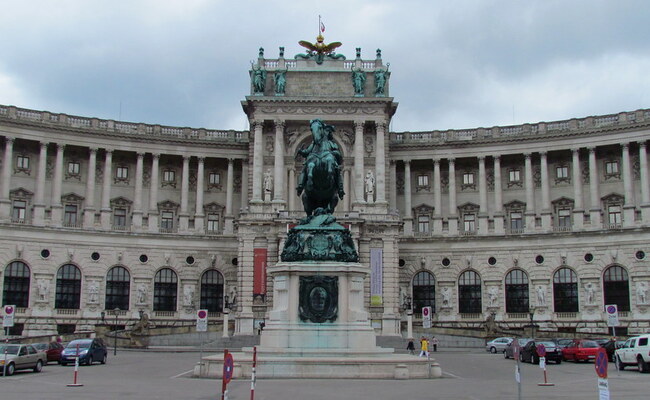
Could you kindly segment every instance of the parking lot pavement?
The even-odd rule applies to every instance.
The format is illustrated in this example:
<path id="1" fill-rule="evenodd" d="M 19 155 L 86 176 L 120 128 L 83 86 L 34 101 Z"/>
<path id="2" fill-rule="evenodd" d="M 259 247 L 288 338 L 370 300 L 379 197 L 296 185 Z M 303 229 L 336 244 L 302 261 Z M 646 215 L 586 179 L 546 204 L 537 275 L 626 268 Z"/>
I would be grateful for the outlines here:
<path id="1" fill-rule="evenodd" d="M 118 352 L 117 358 L 110 354 L 107 365 L 82 366 L 79 370 L 79 381 L 84 387 L 66 387 L 72 382 L 74 366 L 63 367 L 50 363 L 41 373 L 19 372 L 10 377 L 0 377 L 0 399 L 5 400 L 29 400 L 68 399 L 72 400 L 141 399 L 220 399 L 221 381 L 191 378 L 191 372 L 199 357 L 198 353 Z M 517 399 L 517 388 L 514 378 L 515 361 L 504 359 L 501 354 L 492 354 L 478 350 L 442 351 L 432 354 L 443 367 L 443 379 L 410 381 L 372 380 L 257 380 L 255 399 L 328 400 L 334 399 L 413 400 L 437 399 L 464 400 L 500 400 Z M 547 367 L 548 378 L 555 386 L 543 387 L 536 385 L 543 380 L 542 370 L 536 365 L 522 364 L 522 399 L 563 399 L 592 400 L 598 398 L 597 381 L 593 363 L 573 363 L 565 362 L 559 365 L 551 364 Z M 610 365 L 608 378 L 612 399 L 647 399 L 649 374 L 641 374 L 631 367 L 619 373 Z M 250 400 L 250 382 L 246 380 L 233 380 L 229 386 L 229 400 Z"/>

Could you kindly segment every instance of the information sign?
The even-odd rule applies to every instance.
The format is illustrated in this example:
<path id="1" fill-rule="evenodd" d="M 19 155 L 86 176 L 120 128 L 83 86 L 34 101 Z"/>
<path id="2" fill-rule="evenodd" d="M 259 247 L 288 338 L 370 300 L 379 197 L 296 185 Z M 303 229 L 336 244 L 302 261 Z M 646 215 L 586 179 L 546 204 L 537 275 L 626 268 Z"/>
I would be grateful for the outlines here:
<path id="1" fill-rule="evenodd" d="M 197 332 L 206 332 L 208 327 L 208 310 L 201 309 L 203 310 L 197 310 L 196 328 Z"/>
<path id="2" fill-rule="evenodd" d="M 428 306 L 422 308 L 422 310 L 423 328 L 431 328 L 431 319 L 432 307 Z"/>
<path id="3" fill-rule="evenodd" d="M 619 321 L 618 314 L 617 305 L 613 304 L 614 305 L 607 305 L 605 306 L 607 317 L 607 325 L 610 327 L 614 327 L 619 326 Z"/>
<path id="4" fill-rule="evenodd" d="M 546 361 L 545 357 L 540 357 L 539 360 L 539 366 L 541 369 L 545 369 L 546 365 Z"/>
<path id="5" fill-rule="evenodd" d="M 13 327 L 14 325 L 14 317 L 16 305 L 5 305 L 4 308 L 3 322 L 3 326 L 4 328 Z"/>

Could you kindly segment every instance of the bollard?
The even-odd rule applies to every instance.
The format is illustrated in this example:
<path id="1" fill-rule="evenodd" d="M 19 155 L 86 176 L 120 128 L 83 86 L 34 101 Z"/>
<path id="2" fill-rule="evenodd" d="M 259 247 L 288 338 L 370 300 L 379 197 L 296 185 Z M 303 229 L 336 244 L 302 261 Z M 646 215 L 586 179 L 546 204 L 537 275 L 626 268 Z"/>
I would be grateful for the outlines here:
<path id="1" fill-rule="evenodd" d="M 77 382 L 78 375 L 79 361 L 79 345 L 77 345 L 76 352 L 75 365 L 73 382 L 72 384 L 68 384 L 65 386 L 72 387 L 79 387 L 84 385 Z"/>
<path id="2" fill-rule="evenodd" d="M 251 379 L 251 395 L 250 400 L 254 400 L 254 394 L 256 379 L 256 359 L 257 353 L 256 346 L 254 346 L 253 351 L 254 349 L 253 358 L 252 370 Z"/>

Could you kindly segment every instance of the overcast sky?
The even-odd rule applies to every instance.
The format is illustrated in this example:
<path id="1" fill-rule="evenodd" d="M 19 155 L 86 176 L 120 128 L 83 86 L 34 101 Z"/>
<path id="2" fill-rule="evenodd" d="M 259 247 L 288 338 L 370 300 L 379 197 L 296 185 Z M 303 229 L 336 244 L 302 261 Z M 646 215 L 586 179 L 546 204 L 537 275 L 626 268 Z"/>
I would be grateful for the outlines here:
<path id="1" fill-rule="evenodd" d="M 240 130 L 249 128 L 239 102 L 248 94 L 250 61 L 256 59 L 259 46 L 265 48 L 267 58 L 277 58 L 279 46 L 285 46 L 287 58 L 303 51 L 297 41 L 316 39 L 319 13 L 324 18 L 326 42 L 342 41 L 339 52 L 353 59 L 356 47 L 361 47 L 363 58 L 374 59 L 376 49 L 381 47 L 384 62 L 389 62 L 392 73 L 390 90 L 399 106 L 390 128 L 395 131 L 411 131 L 457 129 L 557 120 L 650 108 L 650 3 L 646 0 L 520 0 L 516 1 L 404 0 L 239 1 L 229 0 L 60 0 L 54 1 L 0 0 L 0 104 L 76 115 L 168 125 Z"/>

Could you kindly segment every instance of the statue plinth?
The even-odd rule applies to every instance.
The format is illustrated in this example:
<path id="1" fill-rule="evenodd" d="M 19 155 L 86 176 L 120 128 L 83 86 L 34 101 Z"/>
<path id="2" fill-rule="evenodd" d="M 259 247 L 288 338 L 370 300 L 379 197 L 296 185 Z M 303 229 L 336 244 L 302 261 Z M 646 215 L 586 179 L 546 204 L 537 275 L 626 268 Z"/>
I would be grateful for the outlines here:
<path id="1" fill-rule="evenodd" d="M 294 227 L 290 230 L 280 259 L 284 262 L 313 261 L 358 262 L 358 256 L 349 230 L 336 222 L 335 218 L 330 214 L 322 214 L 313 217 L 309 217 L 302 221 L 303 223 Z"/>

